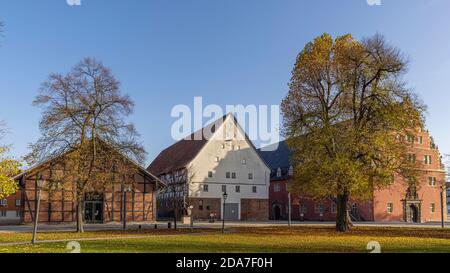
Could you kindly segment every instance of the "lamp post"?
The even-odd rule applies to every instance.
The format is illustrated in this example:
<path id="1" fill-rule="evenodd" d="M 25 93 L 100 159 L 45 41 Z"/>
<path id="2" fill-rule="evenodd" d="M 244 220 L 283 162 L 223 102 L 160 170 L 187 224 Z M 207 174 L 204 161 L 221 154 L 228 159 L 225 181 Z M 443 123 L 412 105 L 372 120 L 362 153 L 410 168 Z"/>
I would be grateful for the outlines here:
<path id="1" fill-rule="evenodd" d="M 223 194 L 223 208 L 222 223 L 222 234 L 224 234 L 225 226 L 225 213 L 226 207 L 225 207 L 227 196 L 228 198 L 228 194 L 225 191 Z"/>
<path id="2" fill-rule="evenodd" d="M 38 179 L 36 181 L 36 186 L 38 190 L 37 197 L 37 201 L 35 209 L 34 222 L 33 234 L 32 239 L 32 244 L 35 244 L 36 242 L 37 233 L 37 229 L 39 218 L 40 205 L 41 199 L 41 195 L 42 187 L 44 186 L 45 182 L 41 174 Z"/>
<path id="3" fill-rule="evenodd" d="M 292 207 L 291 194 L 289 191 L 288 196 L 288 226 L 291 227 L 292 221 Z"/>
<path id="4" fill-rule="evenodd" d="M 444 194 L 446 194 L 447 187 L 446 186 L 445 181 L 441 188 L 441 194 L 440 198 L 441 204 L 441 227 L 444 228 L 445 228 L 444 211 Z"/>
<path id="5" fill-rule="evenodd" d="M 132 188 L 131 185 L 125 185 L 124 188 L 123 193 L 124 191 L 123 204 L 124 202 L 123 209 L 123 230 L 126 230 L 127 220 L 127 193 L 132 192 Z"/>

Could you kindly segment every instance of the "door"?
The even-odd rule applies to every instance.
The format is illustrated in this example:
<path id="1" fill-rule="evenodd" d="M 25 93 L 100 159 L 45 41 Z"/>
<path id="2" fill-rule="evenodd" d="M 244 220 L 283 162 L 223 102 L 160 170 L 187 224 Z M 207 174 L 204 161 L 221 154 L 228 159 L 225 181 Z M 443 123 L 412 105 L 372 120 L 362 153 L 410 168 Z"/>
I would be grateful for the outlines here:
<path id="1" fill-rule="evenodd" d="M 103 202 L 99 201 L 86 201 L 85 204 L 85 219 L 86 223 L 102 223 L 103 221 Z"/>
<path id="2" fill-rule="evenodd" d="M 225 214 L 224 212 L 225 220 L 228 221 L 238 221 L 239 219 L 239 204 L 229 203 L 230 204 L 225 204 Z"/>
<path id="3" fill-rule="evenodd" d="M 276 205 L 273 206 L 273 216 L 274 220 L 280 220 L 281 218 L 281 210 L 280 206 L 276 204 Z"/>
<path id="4" fill-rule="evenodd" d="M 418 223 L 419 221 L 418 209 L 417 208 L 415 205 L 410 205 L 410 210 L 411 220 L 409 220 L 413 223 Z"/>

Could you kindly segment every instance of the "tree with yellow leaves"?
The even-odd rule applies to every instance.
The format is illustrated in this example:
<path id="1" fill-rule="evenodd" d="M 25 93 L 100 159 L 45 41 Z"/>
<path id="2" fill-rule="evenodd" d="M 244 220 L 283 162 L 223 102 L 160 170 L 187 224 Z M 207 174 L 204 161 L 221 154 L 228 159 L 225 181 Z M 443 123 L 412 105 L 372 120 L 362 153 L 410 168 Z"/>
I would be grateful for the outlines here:
<path id="1" fill-rule="evenodd" d="M 16 181 L 14 181 L 13 176 L 18 174 L 20 171 L 20 163 L 16 160 L 12 159 L 7 156 L 8 146 L 4 145 L 0 145 L 0 199 L 3 199 L 14 193 L 18 190 L 18 186 Z M 4 130 L 0 128 L 0 136 L 4 134 Z"/>
<path id="2" fill-rule="evenodd" d="M 407 67 L 405 59 L 398 49 L 386 43 L 383 37 L 379 34 L 359 42 L 349 34 L 334 39 L 330 34 L 325 34 L 308 43 L 298 57 L 292 75 L 289 92 L 282 105 L 284 120 L 284 132 L 290 146 L 294 153 L 292 159 L 295 170 L 291 192 L 305 194 L 318 199 L 337 198 L 337 212 L 336 227 L 337 231 L 346 231 L 350 228 L 349 205 L 350 200 L 370 200 L 373 191 L 392 184 L 394 175 L 403 176 L 408 183 L 414 184 L 417 176 L 415 170 L 419 167 L 406 159 L 406 146 L 401 137 L 423 127 L 425 107 L 407 87 L 402 79 Z"/>

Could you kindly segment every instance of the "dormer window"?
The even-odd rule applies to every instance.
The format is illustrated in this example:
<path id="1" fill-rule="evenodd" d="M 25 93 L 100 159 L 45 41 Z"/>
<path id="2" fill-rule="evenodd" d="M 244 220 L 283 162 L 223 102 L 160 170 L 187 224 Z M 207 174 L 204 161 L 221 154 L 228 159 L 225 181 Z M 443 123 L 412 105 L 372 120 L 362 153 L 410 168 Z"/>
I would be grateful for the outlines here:
<path id="1" fill-rule="evenodd" d="M 280 167 L 279 169 L 278 167 L 276 176 L 280 178 L 282 176 L 282 172 Z"/>
<path id="2" fill-rule="evenodd" d="M 242 161 L 242 165 L 246 165 L 247 163 L 246 159 L 243 159 Z"/>
<path id="3" fill-rule="evenodd" d="M 291 165 L 289 169 L 289 176 L 293 176 L 294 174 L 294 169 L 292 165 Z"/>

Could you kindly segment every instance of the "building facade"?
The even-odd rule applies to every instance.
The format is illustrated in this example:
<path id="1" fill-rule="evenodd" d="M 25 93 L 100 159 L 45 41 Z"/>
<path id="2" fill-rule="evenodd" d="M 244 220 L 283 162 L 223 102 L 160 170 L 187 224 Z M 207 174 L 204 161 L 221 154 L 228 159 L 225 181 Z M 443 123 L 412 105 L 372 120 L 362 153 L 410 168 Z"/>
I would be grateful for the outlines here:
<path id="1" fill-rule="evenodd" d="M 18 224 L 20 223 L 21 201 L 21 192 L 19 191 L 14 194 L 2 200 L 0 200 L 0 225 L 3 224 Z"/>
<path id="2" fill-rule="evenodd" d="M 441 190 L 445 182 L 445 174 L 444 167 L 441 162 L 441 155 L 428 131 L 420 130 L 413 135 L 399 137 L 408 147 L 408 159 L 422 163 L 417 183 L 415 188 L 409 188 L 404 178 L 397 176 L 389 187 L 374 191 L 372 199 L 364 202 L 350 202 L 349 207 L 350 214 L 354 221 L 427 222 L 441 220 L 441 195 L 446 208 L 446 194 Z M 289 186 L 293 172 L 290 162 L 291 152 L 285 142 L 281 142 L 275 151 L 266 152 L 260 151 L 261 155 L 271 168 L 271 184 L 269 192 L 270 219 L 277 220 L 284 220 L 288 218 L 289 194 Z M 293 220 L 316 221 L 335 221 L 337 208 L 334 196 L 321 200 L 315 200 L 306 196 L 296 195 L 291 197 L 291 216 Z M 446 220 L 447 211 L 443 213 Z"/>
<path id="3" fill-rule="evenodd" d="M 97 190 L 85 193 L 83 203 L 83 214 L 86 223 L 99 223 L 118 222 L 123 220 L 141 222 L 156 221 L 156 190 L 159 180 L 146 170 L 124 156 L 124 164 L 132 164 L 135 171 L 126 176 L 122 175 L 113 175 L 114 179 Z M 74 190 L 74 183 L 66 183 L 63 187 L 51 189 L 46 181 L 51 181 L 65 170 L 64 163 L 60 159 L 56 158 L 38 165 L 15 177 L 20 186 L 20 192 L 16 193 L 16 204 L 21 203 L 17 213 L 19 222 L 24 224 L 33 222 L 36 212 L 38 196 L 38 180 L 45 181 L 41 190 L 41 201 L 38 220 L 44 223 L 67 223 L 76 222 L 77 211 Z"/>
<path id="4" fill-rule="evenodd" d="M 147 169 L 166 182 L 170 190 L 162 192 L 158 195 L 159 217 L 173 217 L 174 209 L 178 212 L 177 216 L 186 215 L 190 209 L 195 219 L 208 219 L 212 216 L 220 220 L 224 216 L 228 220 L 267 220 L 269 216 L 269 195 L 270 171 L 249 139 L 233 115 L 227 115 L 188 137 L 176 143 L 162 152 Z M 224 193 L 228 194 L 224 201 Z"/>

